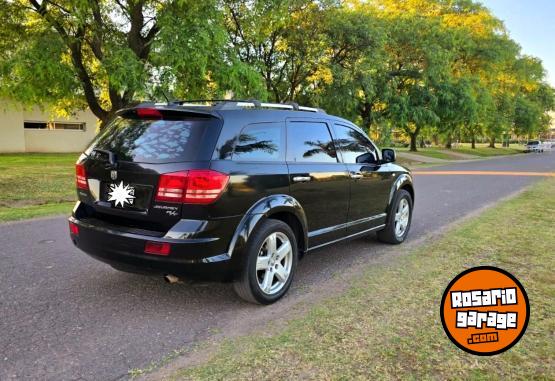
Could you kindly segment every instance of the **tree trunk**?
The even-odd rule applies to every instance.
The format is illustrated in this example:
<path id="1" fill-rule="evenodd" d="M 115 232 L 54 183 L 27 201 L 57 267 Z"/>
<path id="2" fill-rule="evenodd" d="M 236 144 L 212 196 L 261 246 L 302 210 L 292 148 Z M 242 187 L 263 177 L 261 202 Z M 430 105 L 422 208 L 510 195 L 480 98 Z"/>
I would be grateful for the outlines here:
<path id="1" fill-rule="evenodd" d="M 490 141 L 489 146 L 491 148 L 496 148 L 495 145 L 496 138 L 494 137 L 490 137 Z"/>
<path id="2" fill-rule="evenodd" d="M 366 132 L 369 137 L 371 137 L 372 120 L 369 114 L 365 112 L 363 112 L 362 119 L 362 125 L 363 125 L 362 129 Z"/>
<path id="3" fill-rule="evenodd" d="M 450 149 L 452 149 L 452 137 L 450 133 L 448 136 L 447 134 L 447 139 L 446 141 L 445 148 Z"/>
<path id="4" fill-rule="evenodd" d="M 424 139 L 422 136 L 420 139 L 420 148 L 425 148 L 425 144 Z"/>
<path id="5" fill-rule="evenodd" d="M 474 133 L 471 138 L 471 147 L 472 149 L 476 149 L 476 139 Z"/>
<path id="6" fill-rule="evenodd" d="M 108 118 L 100 119 L 99 118 L 100 123 L 98 127 L 99 129 L 99 131 L 103 131 L 107 125 L 111 120 L 111 117 L 106 117 Z"/>
<path id="7" fill-rule="evenodd" d="M 410 136 L 410 151 L 413 152 L 417 152 L 417 133 L 411 133 Z"/>
<path id="8" fill-rule="evenodd" d="M 99 131 L 103 131 L 109 122 L 111 122 L 115 115 L 118 110 L 113 109 L 105 115 L 104 118 L 99 118 L 100 123 L 99 126 Z"/>

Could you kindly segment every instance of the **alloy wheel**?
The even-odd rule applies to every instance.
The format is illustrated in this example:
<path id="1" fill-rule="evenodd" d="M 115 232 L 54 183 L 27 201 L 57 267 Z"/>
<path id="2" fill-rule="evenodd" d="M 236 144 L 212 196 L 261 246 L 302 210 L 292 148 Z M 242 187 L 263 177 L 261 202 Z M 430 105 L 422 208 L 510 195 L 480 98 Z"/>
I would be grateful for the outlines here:
<path id="1" fill-rule="evenodd" d="M 395 235 L 399 238 L 403 236 L 408 226 L 410 218 L 410 208 L 408 200 L 406 198 L 402 198 L 399 203 L 396 211 L 395 218 Z"/>
<path id="2" fill-rule="evenodd" d="M 278 232 L 273 232 L 264 241 L 259 251 L 256 264 L 256 269 L 258 284 L 261 290 L 266 294 L 273 295 L 279 292 L 286 284 L 290 276 L 293 262 L 293 249 L 290 240 L 284 233 Z"/>

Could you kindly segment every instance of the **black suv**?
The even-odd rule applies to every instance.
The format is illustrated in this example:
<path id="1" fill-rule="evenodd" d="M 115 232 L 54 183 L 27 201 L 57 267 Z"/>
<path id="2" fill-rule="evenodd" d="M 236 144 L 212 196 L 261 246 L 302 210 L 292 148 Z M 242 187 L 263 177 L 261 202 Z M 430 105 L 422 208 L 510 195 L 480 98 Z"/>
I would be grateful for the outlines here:
<path id="1" fill-rule="evenodd" d="M 347 120 L 326 114 L 323 110 L 289 104 L 262 103 L 257 101 L 215 101 L 211 103 L 177 102 L 165 104 L 144 104 L 119 111 L 115 118 L 80 157 L 76 165 L 76 181 L 78 201 L 69 220 L 71 237 L 76 247 L 122 271 L 165 275 L 167 280 L 183 277 L 233 281 L 238 294 L 248 301 L 265 304 L 274 302 L 286 293 L 294 276 L 298 259 L 305 253 L 330 244 L 376 231 L 380 240 L 396 244 L 404 241 L 410 228 L 414 196 L 412 178 L 407 168 L 394 164 L 395 152 L 389 149 L 379 150 L 357 126 Z"/>

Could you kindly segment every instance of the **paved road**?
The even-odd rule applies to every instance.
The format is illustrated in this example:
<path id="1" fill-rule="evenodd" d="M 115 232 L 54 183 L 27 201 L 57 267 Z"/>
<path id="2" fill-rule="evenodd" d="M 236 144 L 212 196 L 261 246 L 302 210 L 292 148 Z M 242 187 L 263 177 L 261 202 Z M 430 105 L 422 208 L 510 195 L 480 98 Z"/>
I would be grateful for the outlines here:
<path id="1" fill-rule="evenodd" d="M 67 224 L 65 218 L 52 218 L 0 226 L 0 380 L 22 379 L 45 380 L 112 380 L 125 378 L 129 369 L 146 367 L 151 361 L 159 360 L 176 349 L 205 338 L 218 331 L 225 333 L 231 331 L 245 319 L 263 318 L 280 313 L 282 308 L 318 292 L 318 287 L 350 264 L 367 261 L 392 249 L 371 239 L 361 239 L 313 253 L 301 262 L 297 278 L 286 301 L 263 309 L 244 303 L 235 297 L 230 286 L 218 284 L 198 285 L 168 285 L 160 279 L 120 273 L 101 263 L 97 262 L 75 249 L 68 239 Z M 536 177 L 442 176 L 416 176 L 416 207 L 410 239 L 432 232 L 474 210 L 512 193 L 540 179 Z M 480 170 L 555 171 L 555 153 L 522 155 L 514 157 L 436 167 L 430 170 Z"/>

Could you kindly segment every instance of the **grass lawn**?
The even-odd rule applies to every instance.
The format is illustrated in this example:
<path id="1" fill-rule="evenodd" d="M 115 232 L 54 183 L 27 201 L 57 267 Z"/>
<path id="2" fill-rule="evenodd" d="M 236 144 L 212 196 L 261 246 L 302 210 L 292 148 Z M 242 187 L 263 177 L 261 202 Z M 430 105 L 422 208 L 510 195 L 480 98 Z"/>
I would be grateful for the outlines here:
<path id="1" fill-rule="evenodd" d="M 451 154 L 452 152 L 457 153 L 472 155 L 480 157 L 488 157 L 523 153 L 524 147 L 520 145 L 512 145 L 508 148 L 504 148 L 500 146 L 496 148 L 489 148 L 487 144 L 477 144 L 475 149 L 472 149 L 470 144 L 463 144 L 460 146 L 451 150 L 441 147 L 419 148 L 416 154 L 429 157 L 447 160 L 459 160 L 462 158 Z M 409 152 L 409 148 L 404 147 L 395 149 L 402 152 Z"/>
<path id="2" fill-rule="evenodd" d="M 53 214 L 70 213 L 71 209 L 76 198 L 74 181 L 74 164 L 78 157 L 78 153 L 62 154 L 37 154 L 28 153 L 24 154 L 0 154 L 0 222 L 29 218 Z"/>
<path id="3" fill-rule="evenodd" d="M 506 148 L 498 146 L 497 148 L 490 148 L 487 144 L 483 144 L 477 145 L 475 149 L 471 148 L 470 144 L 466 145 L 466 144 L 452 150 L 461 153 L 468 154 L 485 157 L 516 154 L 524 152 L 524 146 L 518 145 L 512 145 Z"/>
<path id="4" fill-rule="evenodd" d="M 449 154 L 448 150 L 443 149 L 439 148 L 418 148 L 418 151 L 414 153 L 416 154 L 427 157 L 435 158 L 439 159 L 448 160 L 461 159 Z M 409 148 L 395 148 L 396 150 L 409 153 Z"/>
<path id="5" fill-rule="evenodd" d="M 546 180 L 515 198 L 488 210 L 480 216 L 464 222 L 439 239 L 409 253 L 368 268 L 345 294 L 333 297 L 313 308 L 305 316 L 289 322 L 284 330 L 271 336 L 250 336 L 225 342 L 214 356 L 196 367 L 181 370 L 173 375 L 172 379 L 243 379 L 457 379 L 495 380 L 506 379 L 553 379 L 555 372 L 555 258 L 554 253 L 555 243 L 555 180 Z M 450 280 L 465 269 L 479 265 L 494 265 L 509 271 L 521 281 L 530 297 L 531 315 L 527 331 L 518 344 L 507 352 L 493 357 L 479 357 L 465 353 L 450 342 L 443 331 L 439 315 L 441 296 Z"/>

